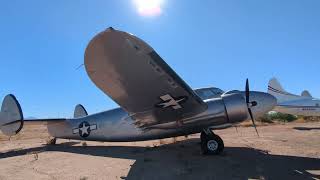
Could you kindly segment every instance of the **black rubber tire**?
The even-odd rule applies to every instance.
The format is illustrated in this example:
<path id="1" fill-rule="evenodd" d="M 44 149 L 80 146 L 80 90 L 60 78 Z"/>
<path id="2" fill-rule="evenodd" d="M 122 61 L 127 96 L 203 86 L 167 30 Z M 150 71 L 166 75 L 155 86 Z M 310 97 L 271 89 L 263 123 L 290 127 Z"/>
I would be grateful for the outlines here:
<path id="1" fill-rule="evenodd" d="M 217 155 L 223 152 L 224 146 L 223 140 L 217 135 L 216 134 L 212 134 L 208 135 L 203 132 L 202 134 L 201 132 L 201 146 L 202 154 L 207 155 Z M 214 144 L 218 146 L 213 150 L 208 147 L 209 146 L 208 143 L 209 141 Z"/>

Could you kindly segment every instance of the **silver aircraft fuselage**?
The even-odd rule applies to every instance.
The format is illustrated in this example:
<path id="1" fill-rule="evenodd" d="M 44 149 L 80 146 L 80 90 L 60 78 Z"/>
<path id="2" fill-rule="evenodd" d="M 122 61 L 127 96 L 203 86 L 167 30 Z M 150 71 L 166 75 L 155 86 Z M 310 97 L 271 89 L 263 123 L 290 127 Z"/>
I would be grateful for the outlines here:
<path id="1" fill-rule="evenodd" d="M 154 125 L 147 128 L 142 128 L 137 126 L 134 119 L 128 115 L 128 113 L 121 108 L 118 108 L 90 115 L 81 118 L 69 119 L 59 122 L 48 122 L 47 126 L 50 135 L 57 138 L 86 140 L 99 141 L 139 141 L 157 139 L 192 134 L 201 132 L 204 128 L 221 129 L 229 127 L 234 123 L 238 123 L 247 119 L 247 107 L 240 102 L 238 104 L 232 101 L 232 107 L 228 106 L 228 98 L 215 98 L 206 100 L 205 101 L 208 106 L 207 110 L 190 118 L 187 118 L 172 122 Z M 276 102 L 274 97 L 266 93 L 251 91 L 251 99 L 261 103 L 252 108 L 254 116 L 259 116 L 271 110 Z M 242 97 L 242 94 L 233 94 L 233 97 Z M 230 104 L 232 99 L 229 98 Z"/>
<path id="2" fill-rule="evenodd" d="M 274 111 L 280 112 L 283 113 L 296 115 L 307 116 L 320 116 L 320 100 L 312 98 L 305 98 L 301 97 L 301 99 L 288 101 L 282 102 L 280 102 L 275 106 Z"/>

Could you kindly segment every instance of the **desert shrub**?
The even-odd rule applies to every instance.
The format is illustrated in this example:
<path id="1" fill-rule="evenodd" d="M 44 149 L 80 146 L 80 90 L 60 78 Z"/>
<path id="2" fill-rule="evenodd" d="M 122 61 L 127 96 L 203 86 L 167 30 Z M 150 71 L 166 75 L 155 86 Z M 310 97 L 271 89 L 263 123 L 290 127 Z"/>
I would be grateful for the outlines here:
<path id="1" fill-rule="evenodd" d="M 269 112 L 267 115 L 269 119 L 269 120 L 274 121 L 289 122 L 293 122 L 291 121 L 297 120 L 297 116 L 292 115 L 290 114 L 286 114 L 278 112 Z"/>
<path id="2" fill-rule="evenodd" d="M 299 119 L 300 120 L 304 120 L 306 122 L 318 122 L 320 121 L 320 117 L 310 116 L 297 116 L 289 114 L 280 113 L 278 112 L 272 111 L 268 113 L 257 119 L 259 121 L 265 123 L 272 123 L 277 121 L 282 122 L 291 122 Z"/>
<path id="3" fill-rule="evenodd" d="M 257 119 L 259 121 L 265 123 L 272 123 L 276 121 L 285 122 L 291 122 L 298 119 L 298 117 L 290 114 L 286 114 L 272 111 L 273 112 L 270 112 Z"/>
<path id="4" fill-rule="evenodd" d="M 257 119 L 259 121 L 263 123 L 273 123 L 272 119 L 271 119 L 269 114 L 266 114 L 261 117 Z"/>

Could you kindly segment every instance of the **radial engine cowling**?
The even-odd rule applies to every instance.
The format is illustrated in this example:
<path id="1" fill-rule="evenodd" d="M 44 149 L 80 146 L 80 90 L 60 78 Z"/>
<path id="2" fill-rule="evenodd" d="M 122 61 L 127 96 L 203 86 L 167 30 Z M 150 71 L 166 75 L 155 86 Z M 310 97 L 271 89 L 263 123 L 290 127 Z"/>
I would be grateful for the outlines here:
<path id="1" fill-rule="evenodd" d="M 248 108 L 244 97 L 240 94 L 225 94 L 221 96 L 221 97 L 224 103 L 227 116 L 228 122 L 233 123 L 240 122 L 246 120 L 248 117 Z"/>

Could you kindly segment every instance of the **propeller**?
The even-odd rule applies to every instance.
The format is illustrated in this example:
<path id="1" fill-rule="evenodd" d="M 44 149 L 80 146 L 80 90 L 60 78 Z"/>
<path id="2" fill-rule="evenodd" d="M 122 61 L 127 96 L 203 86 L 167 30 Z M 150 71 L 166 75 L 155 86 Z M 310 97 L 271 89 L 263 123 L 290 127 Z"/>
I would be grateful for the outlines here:
<path id="1" fill-rule="evenodd" d="M 255 123 L 251 109 L 251 107 L 257 106 L 257 102 L 255 101 L 250 102 L 250 94 L 249 81 L 247 78 L 246 80 L 245 95 L 246 99 L 245 97 L 247 105 L 249 114 L 254 128 L 255 128 L 255 130 L 259 138 L 259 134 Z"/>

